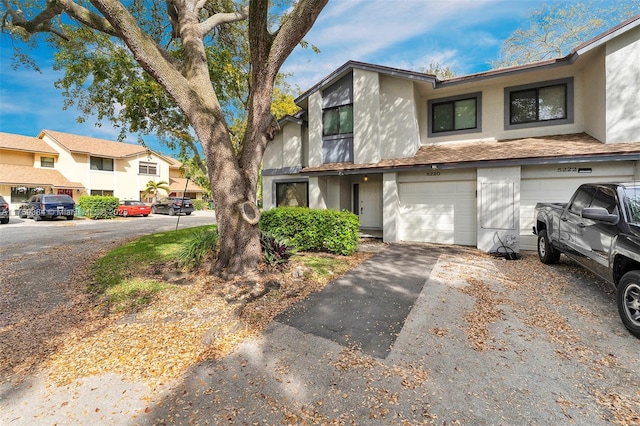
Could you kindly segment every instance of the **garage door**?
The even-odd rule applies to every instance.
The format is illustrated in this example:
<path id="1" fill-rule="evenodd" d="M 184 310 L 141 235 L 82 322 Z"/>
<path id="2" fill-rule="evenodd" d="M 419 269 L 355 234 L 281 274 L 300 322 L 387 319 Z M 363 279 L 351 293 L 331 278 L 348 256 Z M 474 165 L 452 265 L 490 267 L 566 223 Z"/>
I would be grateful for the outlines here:
<path id="1" fill-rule="evenodd" d="M 398 187 L 400 203 L 399 226 L 399 239 L 402 241 L 427 242 L 476 246 L 476 180 L 468 181 L 409 182 L 399 182 Z"/>
<path id="2" fill-rule="evenodd" d="M 571 164 L 542 168 L 538 167 L 529 169 L 523 168 L 522 172 L 520 210 L 520 247 L 524 250 L 536 250 L 537 238 L 531 231 L 534 224 L 534 207 L 539 202 L 557 202 L 566 203 L 581 184 L 597 182 L 620 182 L 633 180 L 633 166 L 631 162 L 624 163 L 583 165 L 577 166 Z"/>

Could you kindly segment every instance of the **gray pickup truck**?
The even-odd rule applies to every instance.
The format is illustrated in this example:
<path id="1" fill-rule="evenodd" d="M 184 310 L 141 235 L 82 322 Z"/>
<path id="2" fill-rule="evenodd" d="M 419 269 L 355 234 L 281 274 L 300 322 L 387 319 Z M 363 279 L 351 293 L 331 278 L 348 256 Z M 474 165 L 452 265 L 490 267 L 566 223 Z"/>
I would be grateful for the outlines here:
<path id="1" fill-rule="evenodd" d="M 634 335 L 640 339 L 640 184 L 603 183 L 581 185 L 576 191 L 569 202 L 565 204 L 551 203 L 538 203 L 535 208 L 535 225 L 533 230 L 538 238 L 537 250 L 540 260 L 546 264 L 557 263 L 561 253 L 609 282 L 615 287 L 618 311 L 625 327 Z"/>

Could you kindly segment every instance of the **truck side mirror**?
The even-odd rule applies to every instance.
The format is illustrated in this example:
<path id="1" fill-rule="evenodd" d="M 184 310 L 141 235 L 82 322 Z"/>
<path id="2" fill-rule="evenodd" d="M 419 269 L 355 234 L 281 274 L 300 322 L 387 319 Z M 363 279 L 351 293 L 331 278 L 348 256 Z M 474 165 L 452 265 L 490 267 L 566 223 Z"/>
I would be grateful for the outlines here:
<path id="1" fill-rule="evenodd" d="M 616 214 L 610 214 L 605 208 L 601 207 L 589 207 L 582 210 L 582 218 L 593 220 L 609 224 L 616 224 L 620 217 Z"/>

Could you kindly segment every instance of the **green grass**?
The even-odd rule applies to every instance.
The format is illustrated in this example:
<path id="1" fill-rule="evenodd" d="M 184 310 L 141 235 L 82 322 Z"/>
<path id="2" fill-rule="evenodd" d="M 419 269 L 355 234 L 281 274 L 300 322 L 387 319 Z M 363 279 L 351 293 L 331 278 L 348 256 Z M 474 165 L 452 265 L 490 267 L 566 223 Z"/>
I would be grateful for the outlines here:
<path id="1" fill-rule="evenodd" d="M 342 272 L 348 268 L 349 264 L 348 258 L 339 258 L 314 255 L 306 255 L 298 259 L 303 263 L 303 265 L 313 270 L 314 274 L 319 277 L 325 279 L 329 279 L 336 273 Z"/>
<path id="2" fill-rule="evenodd" d="M 109 252 L 95 263 L 92 270 L 93 274 L 93 282 L 88 288 L 99 295 L 102 301 L 110 307 L 119 310 L 130 310 L 149 303 L 152 299 L 154 294 L 172 286 L 159 280 L 149 279 L 147 271 L 152 265 L 178 263 L 185 247 L 190 245 L 198 233 L 215 229 L 215 225 L 208 225 L 199 227 L 148 235 L 125 244 Z"/>

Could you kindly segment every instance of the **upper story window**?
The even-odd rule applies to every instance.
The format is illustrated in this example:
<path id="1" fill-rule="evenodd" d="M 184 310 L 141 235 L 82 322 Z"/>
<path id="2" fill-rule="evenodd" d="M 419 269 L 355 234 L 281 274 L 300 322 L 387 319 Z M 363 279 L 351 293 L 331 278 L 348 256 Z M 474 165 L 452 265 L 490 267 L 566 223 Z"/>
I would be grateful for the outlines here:
<path id="1" fill-rule="evenodd" d="M 505 128 L 531 127 L 573 123 L 573 78 L 550 81 L 505 89 Z"/>
<path id="2" fill-rule="evenodd" d="M 142 174 L 157 175 L 157 163 L 144 162 L 140 162 L 139 165 L 139 174 Z"/>
<path id="3" fill-rule="evenodd" d="M 109 158 L 95 157 L 92 156 L 90 159 L 90 166 L 91 170 L 109 171 L 113 171 L 114 169 L 113 159 Z"/>
<path id="4" fill-rule="evenodd" d="M 324 109 L 323 114 L 323 136 L 327 136 L 353 133 L 353 104 Z"/>
<path id="5" fill-rule="evenodd" d="M 353 162 L 354 154 L 353 143 L 354 121 L 354 113 L 353 74 L 349 72 L 322 91 L 322 107 L 323 111 L 322 122 L 323 127 L 322 134 L 322 163 Z"/>
<path id="6" fill-rule="evenodd" d="M 42 168 L 54 168 L 54 158 L 52 157 L 40 157 L 40 164 Z"/>
<path id="7" fill-rule="evenodd" d="M 471 94 L 432 100 L 428 101 L 429 121 L 429 136 L 436 136 L 440 135 L 476 132 L 481 131 L 481 92 Z"/>

